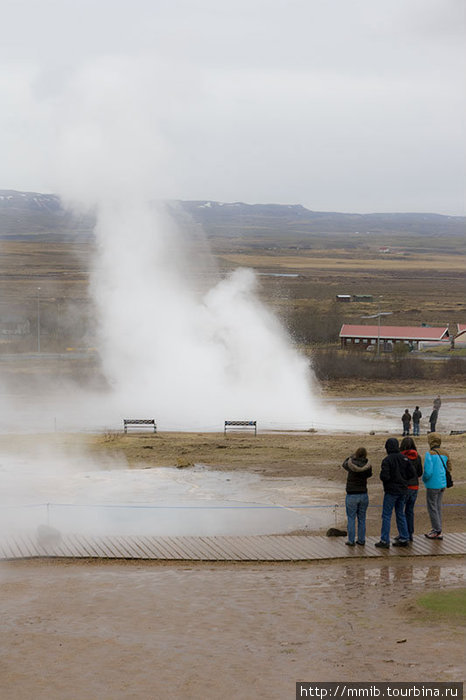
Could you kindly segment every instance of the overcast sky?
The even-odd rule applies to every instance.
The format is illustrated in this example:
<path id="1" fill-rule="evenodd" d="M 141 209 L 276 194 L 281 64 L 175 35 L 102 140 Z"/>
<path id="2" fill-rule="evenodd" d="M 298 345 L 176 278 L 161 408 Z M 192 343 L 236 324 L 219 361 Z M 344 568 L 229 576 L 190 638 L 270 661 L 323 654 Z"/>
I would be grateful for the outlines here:
<path id="1" fill-rule="evenodd" d="M 67 193 L 76 170 L 89 184 L 120 172 L 119 186 L 136 177 L 157 197 L 227 201 L 298 203 L 315 210 L 350 211 L 423 211 L 464 215 L 465 154 L 465 107 L 464 78 L 465 0 L 171 0 L 0 0 L 0 188 Z"/>

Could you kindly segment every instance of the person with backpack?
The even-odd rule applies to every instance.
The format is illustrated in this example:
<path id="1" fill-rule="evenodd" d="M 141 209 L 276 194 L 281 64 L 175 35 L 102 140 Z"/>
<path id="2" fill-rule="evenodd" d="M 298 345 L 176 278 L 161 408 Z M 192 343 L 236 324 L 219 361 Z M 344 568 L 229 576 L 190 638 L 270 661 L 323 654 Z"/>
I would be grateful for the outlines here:
<path id="1" fill-rule="evenodd" d="M 367 490 L 367 479 L 372 476 L 372 468 L 367 456 L 367 450 L 363 447 L 359 447 L 354 454 L 347 458 L 343 463 L 342 467 L 348 472 L 346 486 L 346 507 L 348 539 L 345 544 L 349 546 L 361 545 L 365 545 L 366 521 L 366 514 L 369 502 Z M 355 542 L 356 530 L 356 518 L 357 520 L 357 539 Z"/>
<path id="2" fill-rule="evenodd" d="M 409 536 L 409 540 L 413 542 L 414 526 L 414 509 L 417 498 L 419 486 L 419 479 L 422 475 L 423 471 L 421 458 L 418 453 L 414 440 L 410 437 L 406 437 L 401 441 L 400 448 L 401 454 L 410 460 L 415 472 L 412 477 L 408 480 L 407 485 L 408 491 L 406 497 L 404 511 L 406 519 Z"/>
<path id="3" fill-rule="evenodd" d="M 429 539 L 442 540 L 442 503 L 443 493 L 447 485 L 447 478 L 446 469 L 450 472 L 452 467 L 450 458 L 447 452 L 441 448 L 441 438 L 438 433 L 432 432 L 427 437 L 430 450 L 425 454 L 424 463 L 424 472 L 422 477 L 426 490 L 426 501 L 427 509 L 431 523 L 431 528 L 430 532 L 424 535 Z"/>
<path id="4" fill-rule="evenodd" d="M 413 412 L 412 416 L 413 424 L 413 436 L 419 436 L 420 434 L 420 419 L 422 418 L 422 414 L 419 408 L 419 406 L 416 406 L 414 411 Z"/>
<path id="5" fill-rule="evenodd" d="M 380 478 L 383 482 L 384 492 L 382 511 L 382 524 L 380 541 L 375 544 L 376 547 L 388 549 L 390 545 L 390 530 L 392 513 L 394 509 L 398 531 L 398 538 L 394 541 L 393 546 L 404 547 L 409 545 L 409 535 L 405 513 L 405 503 L 408 492 L 408 483 L 413 476 L 415 472 L 408 457 L 401 454 L 397 438 L 389 438 L 385 444 L 387 455 L 383 460 L 381 466 Z"/>

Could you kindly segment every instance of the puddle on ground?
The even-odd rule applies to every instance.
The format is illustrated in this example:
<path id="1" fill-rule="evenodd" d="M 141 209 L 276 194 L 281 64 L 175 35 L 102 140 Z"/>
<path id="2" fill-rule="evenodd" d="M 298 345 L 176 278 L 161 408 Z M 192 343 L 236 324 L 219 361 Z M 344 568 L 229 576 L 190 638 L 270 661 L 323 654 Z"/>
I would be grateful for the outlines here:
<path id="1" fill-rule="evenodd" d="M 466 576 L 466 565 L 459 562 L 453 562 L 447 565 L 439 563 L 431 564 L 424 564 L 417 560 L 413 559 L 408 562 L 398 562 L 391 564 L 382 564 L 378 561 L 369 564 L 358 562 L 356 566 L 342 564 L 338 576 L 333 580 L 334 585 L 341 585 L 346 589 L 355 589 L 359 586 L 382 587 L 386 586 L 391 588 L 394 584 L 402 584 L 407 594 L 420 591 L 424 587 L 429 589 L 436 588 L 442 588 L 446 586 L 463 586 Z M 327 571 L 327 579 L 322 585 L 328 585 L 328 578 L 332 579 L 332 573 Z"/>

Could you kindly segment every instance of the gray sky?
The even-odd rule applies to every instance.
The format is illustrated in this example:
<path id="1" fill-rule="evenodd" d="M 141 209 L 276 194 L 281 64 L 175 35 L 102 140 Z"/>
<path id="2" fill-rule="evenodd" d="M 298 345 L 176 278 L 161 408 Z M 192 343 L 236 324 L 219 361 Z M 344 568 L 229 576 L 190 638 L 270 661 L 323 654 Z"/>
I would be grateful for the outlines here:
<path id="1" fill-rule="evenodd" d="M 0 0 L 0 188 L 76 193 L 75 172 L 88 188 L 108 177 L 110 187 L 122 186 L 131 179 L 159 197 L 255 202 L 299 203 L 314 210 L 355 211 L 424 211 L 464 215 L 465 151 L 464 37 L 465 9 L 464 0 L 131 0 Z"/>

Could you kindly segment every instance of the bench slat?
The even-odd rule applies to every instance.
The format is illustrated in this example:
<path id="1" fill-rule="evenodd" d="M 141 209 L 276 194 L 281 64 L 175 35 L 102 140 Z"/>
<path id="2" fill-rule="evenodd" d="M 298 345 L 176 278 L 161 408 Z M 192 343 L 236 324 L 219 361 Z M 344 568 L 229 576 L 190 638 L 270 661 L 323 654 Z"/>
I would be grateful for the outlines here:
<path id="1" fill-rule="evenodd" d="M 153 425 L 154 432 L 157 432 L 157 428 L 155 419 L 137 419 L 134 418 L 130 419 L 123 419 L 124 427 L 124 432 L 127 433 L 128 426 Z"/>
<path id="2" fill-rule="evenodd" d="M 257 435 L 257 421 L 234 421 L 224 420 L 224 433 L 226 436 L 227 428 L 230 427 L 245 427 L 254 428 L 255 435 Z"/>

